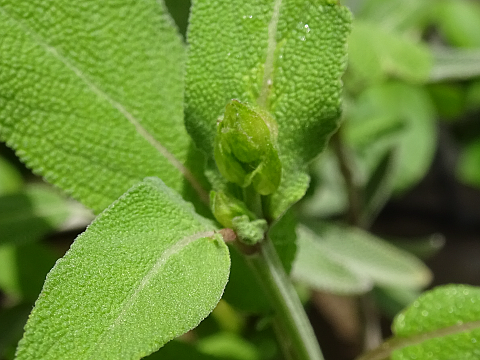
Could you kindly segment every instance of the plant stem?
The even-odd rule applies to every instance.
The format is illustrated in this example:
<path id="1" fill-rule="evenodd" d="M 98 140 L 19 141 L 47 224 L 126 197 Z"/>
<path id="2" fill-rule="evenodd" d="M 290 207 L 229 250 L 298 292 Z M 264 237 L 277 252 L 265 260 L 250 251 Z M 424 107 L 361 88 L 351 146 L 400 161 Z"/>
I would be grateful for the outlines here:
<path id="1" fill-rule="evenodd" d="M 302 305 L 294 288 L 287 276 L 270 239 L 267 236 L 260 244 L 259 251 L 253 255 L 247 257 L 250 264 L 252 266 L 270 301 L 275 313 L 275 325 L 278 338 L 285 354 L 286 358 L 294 360 L 324 360 L 313 330 Z"/>

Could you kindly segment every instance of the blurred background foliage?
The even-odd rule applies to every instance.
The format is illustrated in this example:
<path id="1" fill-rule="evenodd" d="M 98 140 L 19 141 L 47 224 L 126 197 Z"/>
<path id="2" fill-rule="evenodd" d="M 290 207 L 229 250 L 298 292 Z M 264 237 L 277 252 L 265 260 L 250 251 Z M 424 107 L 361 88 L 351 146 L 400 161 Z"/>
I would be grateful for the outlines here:
<path id="1" fill-rule="evenodd" d="M 291 272 L 300 296 L 306 305 L 326 359 L 353 359 L 364 350 L 373 347 L 390 334 L 389 327 L 393 316 L 410 303 L 427 287 L 449 282 L 480 284 L 480 65 L 480 2 L 471 0 L 341 0 L 354 13 L 355 19 L 349 41 L 349 63 L 344 79 L 344 101 L 343 122 L 324 153 L 311 164 L 311 185 L 305 198 L 289 212 L 272 237 L 297 237 L 297 253 Z M 5 145 L 0 144 L 0 359 L 12 359 L 25 322 L 49 270 L 74 239 L 93 218 L 92 214 L 77 203 L 65 197 L 26 169 Z M 240 255 L 232 251 L 232 276 L 224 297 L 215 311 L 200 326 L 149 357 L 153 359 L 191 359 L 270 360 L 282 358 L 271 325 L 270 307 L 254 277 Z M 190 2 L 186 0 L 165 0 L 181 33 L 185 36 Z"/>

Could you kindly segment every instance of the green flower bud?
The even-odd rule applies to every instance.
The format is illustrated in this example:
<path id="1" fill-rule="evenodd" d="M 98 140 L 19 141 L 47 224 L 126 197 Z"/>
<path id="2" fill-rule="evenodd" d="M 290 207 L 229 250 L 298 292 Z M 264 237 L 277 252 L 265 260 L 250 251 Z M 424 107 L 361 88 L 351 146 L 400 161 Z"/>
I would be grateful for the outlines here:
<path id="1" fill-rule="evenodd" d="M 239 240 L 248 245 L 253 245 L 262 240 L 268 227 L 267 222 L 261 218 L 257 220 L 254 214 L 248 210 L 245 204 L 241 201 L 220 191 L 216 192 L 212 191 L 210 194 L 210 205 L 213 213 L 218 222 L 227 228 L 233 229 L 235 232 Z"/>
<path id="2" fill-rule="evenodd" d="M 222 175 L 228 180 L 242 187 L 246 187 L 253 183 L 253 187 L 259 194 L 266 195 L 273 193 L 278 187 L 280 183 L 282 169 L 276 146 L 277 127 L 275 121 L 268 113 L 254 110 L 249 106 L 233 99 L 227 104 L 223 118 L 218 125 L 214 153 L 216 163 Z"/>
<path id="3" fill-rule="evenodd" d="M 255 215 L 249 210 L 243 202 L 233 197 L 228 195 L 221 191 L 216 192 L 211 190 L 210 197 L 210 205 L 213 214 L 217 221 L 225 227 L 228 228 L 234 228 L 232 221 L 235 217 L 246 215 L 250 219 L 255 219 Z"/>

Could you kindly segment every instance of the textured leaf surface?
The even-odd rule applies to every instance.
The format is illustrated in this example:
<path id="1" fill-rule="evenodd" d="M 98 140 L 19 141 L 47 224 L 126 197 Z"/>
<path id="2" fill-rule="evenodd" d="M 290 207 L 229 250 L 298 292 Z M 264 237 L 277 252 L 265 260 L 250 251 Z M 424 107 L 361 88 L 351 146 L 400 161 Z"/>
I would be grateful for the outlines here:
<path id="1" fill-rule="evenodd" d="M 25 243 L 38 240 L 43 236 L 62 225 L 72 212 L 66 199 L 50 188 L 45 186 L 28 186 L 23 191 L 13 194 L 0 196 L 0 244 L 8 243 L 15 244 Z"/>
<path id="2" fill-rule="evenodd" d="M 228 2 L 216 0 L 196 0 L 193 4 L 187 39 L 190 44 L 186 80 L 186 127 L 199 147 L 212 158 L 217 119 L 223 114 L 226 104 L 233 98 L 268 110 L 278 123 L 278 140 L 279 154 L 283 165 L 282 182 L 278 191 L 272 197 L 268 211 L 269 217 L 276 218 L 304 194 L 308 183 L 308 177 L 305 172 L 305 165 L 323 149 L 328 137 L 336 128 L 339 115 L 341 83 L 339 79 L 344 70 L 346 57 L 346 39 L 350 25 L 350 15 L 347 9 L 329 0 L 264 0 L 252 2 Z"/>
<path id="3" fill-rule="evenodd" d="M 445 285 L 423 294 L 410 306 L 395 318 L 392 329 L 395 337 L 377 349 L 366 355 L 360 359 L 379 360 L 383 359 L 402 360 L 427 359 L 436 360 L 475 360 L 480 358 L 480 306 L 480 288 L 463 285 Z"/>
<path id="4" fill-rule="evenodd" d="M 17 351 L 18 359 L 136 359 L 154 352 L 166 342 L 194 327 L 211 312 L 219 300 L 227 281 L 230 263 L 227 248 L 220 236 L 215 234 L 212 224 L 194 213 L 193 208 L 158 179 L 150 178 L 132 188 L 97 218 L 77 240 L 49 274 L 41 294 L 26 326 L 26 331 Z"/>
<path id="5" fill-rule="evenodd" d="M 150 0 L 128 2 L 117 0 L 107 2 L 88 0 L 80 5 L 69 1 L 43 0 L 0 0 L 0 17 L 0 138 L 16 150 L 21 159 L 32 169 L 88 206 L 99 212 L 116 199 L 132 185 L 147 176 L 157 176 L 177 191 L 187 191 L 183 172 L 194 183 L 192 176 L 182 165 L 188 162 L 190 141 L 183 125 L 183 78 L 184 47 L 160 1 Z"/>

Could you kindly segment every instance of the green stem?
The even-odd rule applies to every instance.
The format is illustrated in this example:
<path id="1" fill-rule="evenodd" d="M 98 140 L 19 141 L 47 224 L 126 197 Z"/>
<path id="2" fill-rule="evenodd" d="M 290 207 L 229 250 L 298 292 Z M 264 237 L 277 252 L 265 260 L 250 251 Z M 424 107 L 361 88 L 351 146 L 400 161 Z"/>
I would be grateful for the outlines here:
<path id="1" fill-rule="evenodd" d="M 275 325 L 280 344 L 283 348 L 286 358 L 294 360 L 324 360 L 313 330 L 302 305 L 294 288 L 287 276 L 270 239 L 266 238 L 260 244 L 259 251 L 253 255 L 247 257 L 265 291 L 270 301 L 275 313 Z"/>

